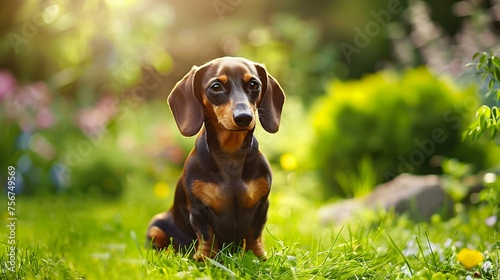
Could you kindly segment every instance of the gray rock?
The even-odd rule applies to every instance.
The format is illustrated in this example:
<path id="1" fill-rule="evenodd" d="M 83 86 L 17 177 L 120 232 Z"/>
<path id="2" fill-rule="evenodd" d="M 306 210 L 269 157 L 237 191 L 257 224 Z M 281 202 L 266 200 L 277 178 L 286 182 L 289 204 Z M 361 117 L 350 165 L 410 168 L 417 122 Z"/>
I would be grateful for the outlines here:
<path id="1" fill-rule="evenodd" d="M 356 214 L 366 210 L 367 209 L 376 210 L 381 208 L 386 210 L 393 209 L 398 213 L 409 213 L 411 217 L 418 219 L 428 219 L 435 213 L 441 213 L 441 211 L 451 212 L 452 202 L 442 188 L 442 183 L 439 176 L 435 175 L 430 175 L 420 176 L 407 174 L 403 174 L 388 182 L 378 186 L 374 191 L 365 197 L 359 198 L 348 199 L 329 205 L 324 206 L 320 208 L 319 213 L 320 220 L 324 223 L 341 223 L 354 218 Z"/>

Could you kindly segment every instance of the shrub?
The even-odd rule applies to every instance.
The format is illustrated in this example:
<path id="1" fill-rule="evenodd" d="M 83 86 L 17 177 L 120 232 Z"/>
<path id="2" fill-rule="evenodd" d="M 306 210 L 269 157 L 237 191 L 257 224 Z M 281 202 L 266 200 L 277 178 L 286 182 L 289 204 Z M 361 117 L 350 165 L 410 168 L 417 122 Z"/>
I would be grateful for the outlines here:
<path id="1" fill-rule="evenodd" d="M 479 57 L 477 64 L 474 62 L 467 64 L 470 66 L 475 66 L 476 70 L 475 76 L 476 75 L 481 78 L 483 83 L 488 81 L 487 91 L 485 95 L 485 98 L 491 97 L 494 93 L 495 105 L 499 105 L 500 99 L 500 58 L 496 55 L 492 53 L 481 52 L 475 54 L 473 58 Z M 473 139 L 480 137 L 490 131 L 490 138 L 493 142 L 497 137 L 498 133 L 500 130 L 500 108 L 497 106 L 482 105 L 476 112 L 476 120 L 470 124 L 464 134 L 464 138 L 470 137 Z M 500 141 L 496 143 L 500 146 Z"/>
<path id="2" fill-rule="evenodd" d="M 482 143 L 464 143 L 460 141 L 463 129 L 473 116 L 477 101 L 474 87 L 459 88 L 445 78 L 433 76 L 425 67 L 406 71 L 402 76 L 391 72 L 381 72 L 366 77 L 360 80 L 343 82 L 334 80 L 327 89 L 327 95 L 318 101 L 312 111 L 314 138 L 311 148 L 311 166 L 318 170 L 325 184 L 336 194 L 345 194 L 338 185 L 342 174 L 356 172 L 359 162 L 364 158 L 371 159 L 378 183 L 392 178 L 399 174 L 408 172 L 417 174 L 440 173 L 440 158 L 444 157 L 457 158 L 465 162 L 470 162 L 477 168 L 484 168 L 492 157 L 491 151 L 485 152 L 491 147 Z"/>

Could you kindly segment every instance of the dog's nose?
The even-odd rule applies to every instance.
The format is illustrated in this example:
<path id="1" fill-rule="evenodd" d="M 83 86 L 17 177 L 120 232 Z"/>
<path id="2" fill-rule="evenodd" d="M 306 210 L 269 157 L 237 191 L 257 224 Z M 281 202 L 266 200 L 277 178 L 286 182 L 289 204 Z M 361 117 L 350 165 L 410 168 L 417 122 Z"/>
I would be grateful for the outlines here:
<path id="1" fill-rule="evenodd" d="M 249 107 L 245 104 L 237 104 L 237 105 L 233 113 L 233 119 L 236 124 L 240 127 L 246 127 L 252 122 L 253 118 L 252 114 Z"/>

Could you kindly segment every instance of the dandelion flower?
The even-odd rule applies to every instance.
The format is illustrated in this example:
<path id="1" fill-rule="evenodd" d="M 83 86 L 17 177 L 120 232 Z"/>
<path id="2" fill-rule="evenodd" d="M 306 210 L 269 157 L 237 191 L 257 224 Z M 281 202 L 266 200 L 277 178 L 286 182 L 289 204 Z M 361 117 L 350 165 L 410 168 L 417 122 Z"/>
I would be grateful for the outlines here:
<path id="1" fill-rule="evenodd" d="M 469 269 L 475 266 L 484 261 L 484 257 L 482 253 L 480 251 L 476 250 L 472 250 L 467 248 L 462 248 L 459 252 L 457 256 L 458 261 L 466 268 Z"/>
<path id="2" fill-rule="evenodd" d="M 288 171 L 292 171 L 296 169 L 298 166 L 298 161 L 296 157 L 290 153 L 284 153 L 280 158 L 280 163 L 283 169 Z"/>
<path id="3" fill-rule="evenodd" d="M 167 183 L 165 182 L 157 182 L 154 187 L 154 195 L 158 198 L 166 198 L 169 193 L 169 187 Z"/>

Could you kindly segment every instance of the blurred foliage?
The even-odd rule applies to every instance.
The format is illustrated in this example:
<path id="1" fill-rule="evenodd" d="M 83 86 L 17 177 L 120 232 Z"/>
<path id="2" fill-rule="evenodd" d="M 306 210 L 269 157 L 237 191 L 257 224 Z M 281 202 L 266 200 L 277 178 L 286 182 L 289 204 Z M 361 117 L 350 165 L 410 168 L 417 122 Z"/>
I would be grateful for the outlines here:
<path id="1" fill-rule="evenodd" d="M 464 184 L 465 179 L 466 181 L 466 176 L 471 176 L 472 168 L 471 164 L 464 163 L 454 158 L 443 160 L 441 167 L 443 172 L 443 176 L 441 176 L 443 190 L 452 198 L 455 203 L 459 203 L 463 201 L 469 194 L 471 186 Z"/>
<path id="2" fill-rule="evenodd" d="M 390 179 L 400 173 L 407 172 L 418 174 L 440 173 L 440 157 L 455 157 L 463 161 L 473 164 L 476 170 L 491 165 L 498 155 L 498 149 L 493 150 L 492 146 L 482 143 L 462 143 L 460 139 L 464 127 L 470 120 L 477 101 L 473 87 L 459 88 L 443 77 L 436 77 L 424 68 L 406 71 L 402 76 L 389 71 L 367 76 L 361 80 L 344 82 L 334 81 L 330 86 L 328 95 L 318 100 L 316 106 L 312 111 L 315 142 L 311 146 L 310 163 L 313 168 L 319 170 L 327 188 L 331 188 L 334 193 L 343 194 L 338 184 L 342 182 L 342 173 L 346 170 L 356 170 L 359 162 L 366 157 L 371 158 L 378 182 Z"/>
<path id="3" fill-rule="evenodd" d="M 311 180 L 315 181 L 314 169 L 302 168 L 318 159 L 319 166 L 324 165 L 328 154 L 341 154 L 358 150 L 348 164 L 340 164 L 334 172 L 324 171 L 344 178 L 345 192 L 363 193 L 384 174 L 372 173 L 367 162 L 371 161 L 375 171 L 386 166 L 378 164 L 382 152 L 412 145 L 413 137 L 420 128 L 412 125 L 420 115 L 410 116 L 400 127 L 411 126 L 394 132 L 402 135 L 408 130 L 413 130 L 407 137 L 397 136 L 403 143 L 389 142 L 385 148 L 376 152 L 366 153 L 367 143 L 357 140 L 348 145 L 348 151 L 337 145 L 318 148 L 319 155 L 309 153 L 310 145 L 320 145 L 307 116 L 317 98 L 325 102 L 336 101 L 331 97 L 321 98 L 326 93 L 331 94 L 330 80 L 358 78 L 365 74 L 389 68 L 398 69 L 426 64 L 434 72 L 447 72 L 457 76 L 461 73 L 464 59 L 474 52 L 499 45 L 498 24 L 493 12 L 499 7 L 495 1 L 414 0 L 406 1 L 388 0 L 318 1 L 313 5 L 304 1 L 219 1 L 103 0 L 81 1 L 57 0 L 24 0 L 0 2 L 0 145 L 1 171 L 11 164 L 19 170 L 19 192 L 36 194 L 68 191 L 98 193 L 119 196 L 125 187 L 162 182 L 173 184 L 186 152 L 191 148 L 192 139 L 184 139 L 179 136 L 164 101 L 169 90 L 191 67 L 223 55 L 243 56 L 265 64 L 271 74 L 279 80 L 288 96 L 280 132 L 272 136 L 257 130 L 260 145 L 274 166 L 280 164 L 290 177 L 305 170 Z M 392 124 L 390 118 L 386 116 L 376 120 L 382 125 L 386 131 Z M 324 117 L 324 126 L 356 120 L 335 120 Z M 379 103 L 380 114 L 385 115 L 393 104 Z M 361 94 L 357 101 L 360 107 L 367 102 Z M 371 151 L 382 145 L 369 142 Z M 339 128 L 331 126 L 331 135 L 336 134 Z M 140 126 L 153 127 L 154 132 Z M 362 172 L 366 177 L 355 179 Z M 467 154 L 470 150 L 465 149 L 459 153 Z M 439 95 L 429 98 L 437 101 Z M 441 123 L 429 123 L 427 127 Z"/>
<path id="4" fill-rule="evenodd" d="M 75 98 L 79 106 L 87 106 L 94 103 L 102 93 L 124 91 L 141 82 L 143 65 L 154 65 L 158 71 L 168 71 L 172 63 L 170 56 L 162 46 L 165 36 L 164 30 L 171 22 L 169 5 L 160 1 L 156 1 L 154 10 L 150 9 L 150 3 L 130 1 L 77 1 L 56 0 L 52 1 L 19 1 L 18 4 L 3 3 L 8 9 L 2 9 L 6 28 L 0 29 L 0 65 L 6 66 L 21 82 L 43 80 L 60 95 Z"/>
<path id="5" fill-rule="evenodd" d="M 361 197 L 370 193 L 376 186 L 378 177 L 372 161 L 369 157 L 363 157 L 358 163 L 358 168 L 353 170 L 348 169 L 335 172 L 335 177 L 341 190 L 345 196 L 350 197 Z"/>
<path id="6" fill-rule="evenodd" d="M 476 72 L 475 74 L 480 78 L 482 83 L 487 82 L 487 90 L 484 98 L 493 97 L 496 105 L 500 104 L 500 58 L 492 52 L 488 53 L 482 52 L 474 55 L 473 60 L 477 58 L 479 62 L 475 63 L 469 63 L 468 66 L 475 66 Z M 500 111 L 499 107 L 495 106 L 482 105 L 476 112 L 476 120 L 470 124 L 468 128 L 464 133 L 464 138 L 469 138 L 476 139 L 489 132 L 490 132 L 490 141 L 495 141 L 500 130 Z M 500 146 L 500 143 L 497 139 L 496 143 Z"/>
<path id="7" fill-rule="evenodd" d="M 146 66 L 153 66 L 159 72 L 169 74 L 161 79 L 162 88 L 148 89 L 147 98 L 159 97 L 164 98 L 165 92 L 195 64 L 199 65 L 210 59 L 224 55 L 242 55 L 266 64 L 283 84 L 289 94 L 299 95 L 308 102 L 324 92 L 324 86 L 331 77 L 354 78 L 388 67 L 411 67 L 425 63 L 438 73 L 444 70 L 458 75 L 466 57 L 477 51 L 498 45 L 498 25 L 491 9 L 495 3 L 488 1 L 431 1 L 413 0 L 409 1 L 387 0 L 320 1 L 312 5 L 301 0 L 283 1 L 208 1 L 198 2 L 174 0 L 169 1 L 151 0 L 146 1 L 128 0 L 124 1 L 106 0 L 83 1 L 51 0 L 43 1 L 26 0 L 0 3 L 0 68 L 9 69 L 21 83 L 43 80 L 60 95 L 77 100 L 78 107 L 95 103 L 101 93 L 122 94 L 141 81 Z M 348 55 L 345 48 L 348 44 L 355 52 Z"/>
<path id="8" fill-rule="evenodd" d="M 485 100 L 492 99 L 491 103 L 495 105 L 486 104 L 480 107 L 476 112 L 476 119 L 471 123 L 463 134 L 463 139 L 471 138 L 473 140 L 477 140 L 489 132 L 489 139 L 497 145 L 500 145 L 498 134 L 500 130 L 500 111 L 499 107 L 500 95 L 500 59 L 497 54 L 490 50 L 490 52 L 479 52 L 474 55 L 472 59 L 478 61 L 467 64 L 476 68 L 474 73 L 480 80 Z M 500 180 L 498 180 L 498 170 L 490 170 L 483 176 L 483 184 L 485 188 L 480 193 L 480 200 L 487 203 L 492 209 L 492 215 L 489 219 L 491 223 L 495 224 L 500 214 Z"/>
<path id="9" fill-rule="evenodd" d="M 253 29 L 249 34 L 249 43 L 242 46 L 237 55 L 250 58 L 255 61 L 262 61 L 273 75 L 280 77 L 287 77 L 287 79 L 280 79 L 282 86 L 286 89 L 292 89 L 292 94 L 300 96 L 301 99 L 309 103 L 317 96 L 324 91 L 323 87 L 326 81 L 334 76 L 332 67 L 338 67 L 336 51 L 327 44 L 325 45 L 321 44 L 320 32 L 317 25 L 312 22 L 305 22 L 289 15 L 278 15 L 272 20 L 271 27 L 267 26 Z"/>
<path id="10" fill-rule="evenodd" d="M 490 218 L 494 220 L 492 222 L 494 225 L 500 217 L 500 179 L 498 175 L 499 171 L 498 169 L 496 172 L 497 173 L 489 172 L 484 175 L 483 182 L 485 189 L 480 192 L 480 200 L 487 203 L 492 210 Z"/>
<path id="11" fill-rule="evenodd" d="M 67 192 L 116 198 L 120 197 L 127 186 L 136 188 L 145 185 L 152 185 L 160 180 L 173 185 L 188 150 L 192 146 L 191 139 L 184 139 L 174 130 L 170 129 L 175 126 L 168 118 L 169 112 L 164 102 L 153 102 L 148 105 L 135 108 L 134 113 L 129 112 L 127 107 L 118 107 L 117 117 L 106 119 L 99 119 L 104 116 L 98 113 L 107 111 L 100 105 L 96 108 L 86 108 L 87 112 L 82 112 L 76 121 L 80 126 L 75 125 L 72 120 L 63 116 L 72 112 L 65 111 L 64 106 L 55 106 L 52 112 L 58 117 L 57 124 L 42 129 L 34 120 L 30 132 L 23 132 L 20 128 L 22 124 L 14 123 L 8 114 L 6 120 L 0 124 L 0 131 L 3 136 L 0 140 L 0 156 L 6 160 L 2 164 L 15 166 L 17 170 L 16 191 L 28 194 L 42 194 Z M 26 118 L 31 108 L 22 107 L 21 111 Z M 5 104 L 19 104 L 14 102 L 1 104 L 5 111 Z M 111 100 L 98 102 L 108 105 Z"/>

